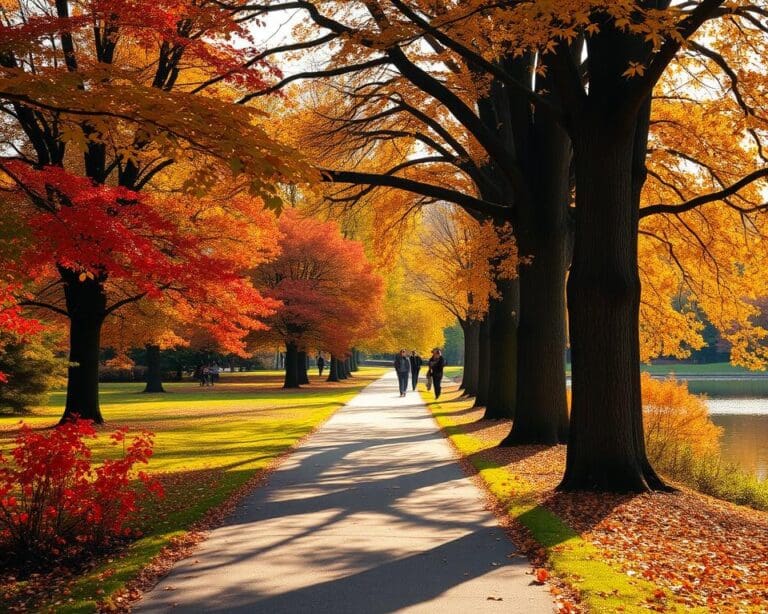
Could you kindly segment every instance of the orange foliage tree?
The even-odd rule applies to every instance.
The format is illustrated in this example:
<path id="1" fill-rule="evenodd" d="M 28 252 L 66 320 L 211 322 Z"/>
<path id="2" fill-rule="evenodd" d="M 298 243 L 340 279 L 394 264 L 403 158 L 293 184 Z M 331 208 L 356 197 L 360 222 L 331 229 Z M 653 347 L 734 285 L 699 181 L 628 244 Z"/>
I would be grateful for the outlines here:
<path id="1" fill-rule="evenodd" d="M 302 216 L 297 209 L 289 208 L 280 215 L 279 224 L 281 253 L 277 258 L 258 267 L 254 277 L 255 284 L 265 296 L 281 303 L 276 313 L 265 320 L 270 329 L 255 333 L 254 341 L 277 341 L 285 344 L 286 352 L 284 388 L 299 387 L 306 368 L 305 353 L 313 349 L 330 351 L 334 360 L 345 358 L 352 345 L 374 334 L 379 315 L 383 283 L 367 260 L 361 243 L 344 238 L 340 233 L 338 225 Z"/>

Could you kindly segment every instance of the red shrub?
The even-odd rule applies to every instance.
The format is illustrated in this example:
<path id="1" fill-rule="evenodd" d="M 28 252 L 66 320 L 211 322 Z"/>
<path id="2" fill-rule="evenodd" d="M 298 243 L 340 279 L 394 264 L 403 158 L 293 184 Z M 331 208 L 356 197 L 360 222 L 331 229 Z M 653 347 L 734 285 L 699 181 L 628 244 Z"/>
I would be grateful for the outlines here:
<path id="1" fill-rule="evenodd" d="M 120 458 L 104 461 L 98 468 L 91 465 L 91 452 L 84 440 L 97 437 L 91 421 L 77 420 L 45 432 L 35 431 L 25 424 L 15 441 L 16 446 L 11 452 L 12 462 L 0 455 L 0 544 L 2 549 L 13 554 L 16 562 L 21 565 L 72 558 L 108 546 L 118 539 L 131 533 L 127 523 L 143 499 L 153 495 L 163 495 L 159 483 L 142 472 L 135 473 L 144 488 L 138 488 L 133 476 L 136 463 L 147 463 L 152 453 L 153 435 L 145 431 L 127 438 L 125 429 L 111 433 L 112 446 L 124 446 Z"/>

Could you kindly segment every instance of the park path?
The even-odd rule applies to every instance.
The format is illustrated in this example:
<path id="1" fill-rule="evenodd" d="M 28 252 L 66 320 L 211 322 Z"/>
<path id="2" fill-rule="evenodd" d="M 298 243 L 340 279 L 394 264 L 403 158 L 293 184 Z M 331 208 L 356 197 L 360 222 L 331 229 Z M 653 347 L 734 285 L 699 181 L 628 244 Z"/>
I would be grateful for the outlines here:
<path id="1" fill-rule="evenodd" d="M 528 560 L 516 554 L 516 550 L 485 506 L 483 494 L 461 470 L 450 447 L 416 392 L 399 399 L 394 371 L 368 386 L 286 459 L 265 484 L 248 496 L 221 528 L 215 529 L 192 557 L 177 563 L 172 572 L 134 607 L 137 612 L 222 612 L 280 614 L 372 614 L 395 612 L 483 613 L 489 612 L 552 613 L 552 600 L 546 588 L 532 584 Z"/>

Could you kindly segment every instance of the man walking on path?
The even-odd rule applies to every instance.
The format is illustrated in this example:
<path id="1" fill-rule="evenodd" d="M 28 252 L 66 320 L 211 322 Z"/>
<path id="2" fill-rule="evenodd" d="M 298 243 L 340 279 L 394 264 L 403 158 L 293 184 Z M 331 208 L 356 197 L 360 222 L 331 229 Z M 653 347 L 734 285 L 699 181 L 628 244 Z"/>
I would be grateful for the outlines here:
<path id="1" fill-rule="evenodd" d="M 235 614 L 434 614 L 551 614 L 555 608 L 547 587 L 532 584 L 531 563 L 520 555 L 486 507 L 485 494 L 463 473 L 447 440 L 443 437 L 419 395 L 411 395 L 408 401 L 394 402 L 390 392 L 395 376 L 391 371 L 345 405 L 270 474 L 267 482 L 247 496 L 220 528 L 215 529 L 189 558 L 180 562 L 132 611 L 147 614 L 196 614 L 203 612 Z"/>
<path id="2" fill-rule="evenodd" d="M 395 370 L 398 378 L 400 397 L 405 397 L 407 389 L 410 369 L 410 361 L 406 354 L 406 349 L 401 349 L 398 355 L 395 356 L 394 363 Z"/>
<path id="3" fill-rule="evenodd" d="M 423 362 L 421 358 L 417 353 L 416 350 L 413 350 L 409 359 L 410 363 L 411 372 L 412 378 L 412 388 L 415 392 L 417 385 L 419 372 Z"/>

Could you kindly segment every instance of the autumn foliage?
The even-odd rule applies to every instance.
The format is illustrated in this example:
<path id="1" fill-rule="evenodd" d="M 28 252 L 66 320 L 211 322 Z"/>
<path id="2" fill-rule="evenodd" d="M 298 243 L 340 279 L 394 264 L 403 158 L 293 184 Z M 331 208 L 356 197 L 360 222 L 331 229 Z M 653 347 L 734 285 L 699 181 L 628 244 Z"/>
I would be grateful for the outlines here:
<path id="1" fill-rule="evenodd" d="M 86 440 L 96 438 L 96 431 L 90 421 L 76 420 L 45 432 L 35 431 L 23 424 L 9 458 L 0 455 L 0 545 L 4 556 L 10 556 L 19 566 L 38 565 L 55 560 L 71 560 L 114 544 L 120 540 L 133 535 L 129 520 L 147 498 L 162 495 L 162 489 L 157 481 L 134 467 L 147 463 L 152 454 L 153 434 L 146 431 L 128 437 L 126 430 L 117 430 L 110 435 L 112 446 L 122 448 L 122 454 L 94 467 Z"/>
<path id="2" fill-rule="evenodd" d="M 261 342 L 272 340 L 294 345 L 302 349 L 322 349 L 341 356 L 355 343 L 372 335 L 378 318 L 382 293 L 382 282 L 367 259 L 361 243 L 342 237 L 337 224 L 304 217 L 295 209 L 286 209 L 280 217 L 279 224 L 281 253 L 277 258 L 260 266 L 255 275 L 255 285 L 266 297 L 280 302 L 281 306 L 274 315 L 265 320 L 270 329 L 256 335 Z"/>
<path id="3" fill-rule="evenodd" d="M 691 455 L 701 457 L 719 453 L 719 440 L 722 429 L 716 426 L 709 417 L 705 400 L 700 396 L 689 393 L 685 382 L 679 382 L 673 379 L 661 380 L 653 379 L 648 373 L 642 373 L 643 419 L 647 449 L 650 460 L 673 476 L 679 468 L 684 456 Z"/>

